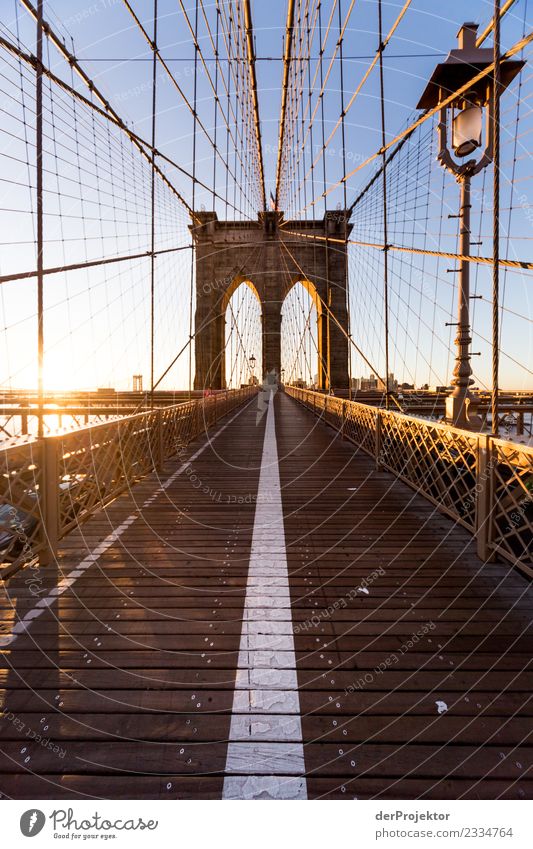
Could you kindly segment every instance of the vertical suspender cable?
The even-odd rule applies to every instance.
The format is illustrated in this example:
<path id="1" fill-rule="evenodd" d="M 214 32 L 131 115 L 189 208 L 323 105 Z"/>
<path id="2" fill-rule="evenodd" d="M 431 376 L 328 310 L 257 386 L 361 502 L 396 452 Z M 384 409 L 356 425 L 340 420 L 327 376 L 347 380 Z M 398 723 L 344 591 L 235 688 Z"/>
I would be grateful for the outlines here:
<path id="1" fill-rule="evenodd" d="M 195 7 L 195 38 L 193 98 L 193 127 L 192 150 L 192 208 L 195 213 L 196 189 L 196 156 L 197 126 L 197 92 L 198 70 L 198 19 L 199 5 L 198 0 L 196 0 Z M 195 262 L 194 249 L 191 249 L 190 299 L 189 308 L 190 313 L 189 318 L 189 375 L 188 379 L 189 401 L 191 397 L 192 385 L 192 351 L 193 329 L 193 303 L 194 281 L 194 270 Z"/>
<path id="2" fill-rule="evenodd" d="M 307 10 L 307 14 L 305 31 L 306 35 L 307 61 L 306 60 L 307 69 L 303 66 L 302 89 L 301 126 L 301 139 L 303 142 L 305 130 L 305 110 L 303 102 L 305 85 L 304 80 L 306 74 L 309 76 L 311 60 L 310 47 L 310 21 L 309 10 Z M 304 200 L 305 218 L 307 221 L 307 192 L 305 174 L 306 176 L 306 169 L 305 165 L 306 161 L 305 156 L 305 149 L 303 152 L 303 190 Z"/>
<path id="3" fill-rule="evenodd" d="M 218 91 L 219 57 L 219 40 L 220 18 L 220 10 L 217 6 L 216 13 L 215 56 L 215 92 L 214 115 L 214 136 L 213 159 L 213 211 L 215 211 L 216 199 L 216 176 L 217 154 L 217 130 L 219 102 Z"/>
<path id="4" fill-rule="evenodd" d="M 322 325 L 325 319 L 321 314 L 319 318 L 318 309 L 317 311 L 317 389 L 323 387 L 323 367 L 322 363 L 323 357 L 322 345 L 323 329 Z M 311 73 L 311 53 L 314 33 L 312 38 L 309 23 L 307 29 L 308 59 L 307 88 L 308 88 L 308 111 L 310 116 L 312 113 L 312 97 L 313 89 Z M 310 157 L 311 164 L 310 169 L 310 193 L 313 203 L 315 200 L 314 167 L 313 123 L 311 121 L 309 125 L 309 133 L 311 154 Z M 313 250 L 313 268 L 315 286 L 317 282 L 317 242 L 315 238 L 312 240 Z M 307 199 L 304 211 L 306 222 L 308 217 Z M 305 156 L 305 137 L 303 137 L 304 145 L 302 149 Z M 304 176 L 304 192 L 306 183 L 306 176 Z M 317 9 L 317 14 L 320 14 L 318 4 Z"/>
<path id="5" fill-rule="evenodd" d="M 319 2 L 318 11 L 320 52 L 319 53 L 320 84 L 321 118 L 322 154 L 323 176 L 324 215 L 325 235 L 325 264 L 326 278 L 325 282 L 326 286 L 326 304 L 329 308 L 330 302 L 329 257 L 329 248 L 327 206 L 326 195 L 327 184 L 325 150 L 326 150 L 325 141 L 324 98 L 324 86 L 323 63 L 324 46 L 322 42 L 322 23 L 321 14 L 322 4 Z M 326 346 L 325 359 L 327 368 L 324 383 L 324 388 L 329 391 L 331 388 L 331 371 L 330 316 L 328 310 L 325 318 L 326 324 Z"/>
<path id="6" fill-rule="evenodd" d="M 154 0 L 153 9 L 153 37 L 152 48 L 153 56 L 152 79 L 152 106 L 151 161 L 152 165 L 151 172 L 151 297 L 150 320 L 150 407 L 154 407 L 154 361 L 155 339 L 155 182 L 156 176 L 155 167 L 156 117 L 157 69 L 157 34 L 158 0 Z"/>
<path id="7" fill-rule="evenodd" d="M 37 236 L 37 336 L 38 358 L 38 436 L 43 438 L 44 432 L 44 300 L 43 284 L 44 280 L 43 269 L 43 244 L 44 232 L 43 209 L 43 77 L 42 70 L 43 48 L 43 0 L 39 0 L 37 7 L 36 62 L 36 190 Z"/>
<path id="8" fill-rule="evenodd" d="M 244 14 L 246 34 L 247 53 L 247 57 L 253 106 L 253 118 L 255 131 L 260 184 L 260 188 L 263 210 L 266 211 L 266 196 L 261 136 L 261 130 L 259 114 L 259 104 L 256 74 L 256 61 L 254 44 L 253 39 L 253 27 L 250 0 L 244 0 Z"/>
<path id="9" fill-rule="evenodd" d="M 240 108 L 240 67 L 239 46 L 238 33 L 234 25 L 234 19 L 231 4 L 228 17 L 230 28 L 235 31 L 235 40 L 234 51 L 236 67 L 235 76 L 235 103 L 234 110 L 236 118 L 236 126 L 235 141 L 233 153 L 233 171 L 234 175 L 233 188 L 233 207 L 236 208 L 237 192 L 237 153 L 240 135 L 242 145 L 243 119 L 243 112 Z M 239 120 L 240 128 L 236 127 Z"/>
<path id="10" fill-rule="evenodd" d="M 500 0 L 495 0 L 494 7 L 494 70 L 493 93 L 493 246 L 493 257 L 492 280 L 493 284 L 492 303 L 492 406 L 491 415 L 493 432 L 497 434 L 499 430 L 499 267 L 500 229 L 499 224 L 500 202 L 500 37 Z"/>
<path id="11" fill-rule="evenodd" d="M 229 172 L 229 159 L 230 137 L 231 92 L 231 87 L 232 77 L 231 73 L 232 53 L 232 31 L 228 26 L 227 61 L 228 76 L 227 85 L 227 99 L 226 138 L 226 156 L 225 160 L 226 168 L 225 191 L 225 218 L 228 218 Z M 217 8 L 219 8 L 219 0 L 216 0 L 217 4 Z M 236 117 L 235 119 L 235 127 L 236 125 Z"/>
<path id="12" fill-rule="evenodd" d="M 280 201 L 282 171 L 284 156 L 284 151 L 286 120 L 287 99 L 290 65 L 291 67 L 292 52 L 295 0 L 288 0 L 285 34 L 284 59 L 282 90 L 282 98 L 280 116 L 278 152 L 276 175 L 275 200 L 275 208 L 277 211 Z"/>
<path id="13" fill-rule="evenodd" d="M 349 337 L 351 336 L 350 317 L 349 280 L 348 255 L 348 217 L 346 167 L 346 152 L 345 119 L 344 78 L 343 53 L 342 10 L 342 0 L 339 0 L 338 7 L 339 43 L 340 81 L 341 107 L 341 132 L 342 154 L 343 178 L 343 207 L 344 229 L 345 273 L 346 306 L 347 308 L 347 328 Z M 351 401 L 352 379 L 352 350 L 351 345 L 348 345 L 348 377 L 349 381 L 348 390 L 348 396 Z"/>
<path id="14" fill-rule="evenodd" d="M 309 45 L 310 39 L 309 39 L 311 19 L 311 7 L 308 7 L 306 15 L 304 36 L 305 40 L 305 47 L 303 51 L 305 60 L 302 67 L 301 86 L 300 128 L 298 160 L 300 157 L 300 152 L 305 133 L 305 114 L 306 100 L 305 96 L 306 88 L 306 77 L 311 61 L 311 57 Z M 301 193 L 303 192 L 303 202 L 304 210 L 307 205 L 306 168 L 306 161 L 302 154 L 302 175 L 299 179 Z M 298 208 L 301 209 L 301 201 L 299 194 L 298 203 Z M 305 217 L 307 220 L 307 213 Z"/>
<path id="15" fill-rule="evenodd" d="M 382 7 L 382 0 L 378 0 L 379 56 L 380 96 L 381 122 L 382 154 L 383 200 L 383 227 L 384 263 L 383 267 L 384 275 L 384 313 L 385 335 L 385 400 L 386 408 L 389 408 L 390 393 L 389 366 L 389 315 L 388 292 L 388 231 L 387 190 L 386 153 L 385 148 L 386 142 L 384 83 L 383 53 L 384 49 L 383 40 Z"/>
<path id="16" fill-rule="evenodd" d="M 233 110 L 235 117 L 235 135 L 232 154 L 233 171 L 234 177 L 233 181 L 232 202 L 233 206 L 237 211 L 237 187 L 239 187 L 239 213 L 241 213 L 242 195 L 240 183 L 243 175 L 238 176 L 238 170 L 237 166 L 238 158 L 238 154 L 242 149 L 243 127 L 243 110 L 241 106 L 241 68 L 240 43 L 238 25 L 236 17 L 238 10 L 234 12 L 232 3 L 230 1 L 227 15 L 228 25 L 229 29 L 233 32 L 234 81 L 235 85 L 234 92 L 235 97 L 234 101 Z"/>

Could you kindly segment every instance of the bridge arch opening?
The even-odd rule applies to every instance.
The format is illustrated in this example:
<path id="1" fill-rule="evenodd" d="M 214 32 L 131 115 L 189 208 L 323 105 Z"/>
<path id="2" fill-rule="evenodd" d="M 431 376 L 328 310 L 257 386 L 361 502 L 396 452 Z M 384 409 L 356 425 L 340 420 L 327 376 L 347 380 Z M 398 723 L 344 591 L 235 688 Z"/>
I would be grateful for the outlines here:
<path id="1" fill-rule="evenodd" d="M 225 387 L 229 389 L 260 382 L 262 378 L 262 314 L 260 294 L 251 279 L 239 275 L 232 282 L 224 294 L 221 306 L 224 319 L 224 352 L 223 363 Z"/>
<path id="2" fill-rule="evenodd" d="M 226 316 L 229 302 L 234 309 L 241 284 L 260 300 L 261 309 L 252 301 L 255 316 L 261 315 L 262 329 L 260 342 L 258 321 L 250 321 L 257 329 L 245 334 L 255 342 L 243 346 L 249 358 L 253 354 L 256 364 L 255 373 L 260 381 L 267 372 L 281 376 L 281 345 L 282 308 L 285 301 L 284 364 L 288 376 L 293 369 L 294 356 L 290 356 L 289 316 L 299 315 L 298 294 L 301 302 L 309 297 L 316 314 L 312 311 L 309 336 L 301 350 L 302 370 L 309 384 L 318 383 L 319 388 L 345 392 L 348 387 L 348 335 L 346 252 L 340 237 L 350 233 L 351 227 L 338 212 L 325 211 L 324 219 L 291 223 L 291 229 L 317 238 L 291 238 L 290 256 L 286 257 L 278 226 L 281 213 L 264 213 L 245 233 L 242 221 L 220 221 L 214 212 L 201 211 L 194 214 L 201 223 L 194 228 L 196 275 L 195 350 L 195 388 L 221 389 L 245 378 L 246 369 L 235 363 L 235 348 L 244 357 L 236 327 L 233 332 L 233 360 L 226 379 L 226 325 L 232 325 L 233 314 Z M 335 239 L 335 250 L 328 249 L 324 240 L 328 235 Z M 313 267 L 313 278 L 309 281 L 303 269 Z M 254 251 L 259 243 L 262 249 L 258 263 Z M 238 332 L 243 335 L 237 319 Z"/>
<path id="3" fill-rule="evenodd" d="M 281 356 L 282 378 L 287 384 L 324 389 L 329 387 L 326 359 L 324 355 L 322 342 L 323 336 L 324 312 L 322 301 L 313 282 L 302 278 L 294 281 L 285 295 L 282 307 L 281 334 Z"/>

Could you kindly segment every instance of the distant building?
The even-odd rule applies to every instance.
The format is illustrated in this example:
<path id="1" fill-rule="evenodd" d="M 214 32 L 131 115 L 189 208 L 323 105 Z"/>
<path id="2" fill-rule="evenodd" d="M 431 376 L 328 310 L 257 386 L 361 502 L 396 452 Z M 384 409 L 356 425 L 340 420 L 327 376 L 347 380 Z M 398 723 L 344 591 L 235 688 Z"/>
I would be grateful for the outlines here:
<path id="1" fill-rule="evenodd" d="M 362 391 L 373 391 L 377 390 L 377 379 L 375 375 L 371 374 L 369 378 L 361 377 L 359 389 Z"/>
<path id="2" fill-rule="evenodd" d="M 352 391 L 386 391 L 385 382 L 374 374 L 370 374 L 369 378 L 362 376 L 360 378 L 356 377 L 351 377 L 351 387 Z M 398 389 L 398 382 L 395 378 L 392 372 L 389 375 L 389 390 L 395 393 Z M 406 384 L 404 388 L 408 388 Z"/>
<path id="3" fill-rule="evenodd" d="M 389 373 L 389 388 L 388 386 L 390 392 L 396 392 L 398 388 L 398 381 L 394 377 L 394 373 Z M 387 388 L 384 381 L 380 377 L 377 381 L 377 389 L 381 391 L 386 391 Z"/>
<path id="4" fill-rule="evenodd" d="M 143 392 L 143 378 L 142 374 L 134 374 L 132 382 L 132 388 L 134 392 Z"/>

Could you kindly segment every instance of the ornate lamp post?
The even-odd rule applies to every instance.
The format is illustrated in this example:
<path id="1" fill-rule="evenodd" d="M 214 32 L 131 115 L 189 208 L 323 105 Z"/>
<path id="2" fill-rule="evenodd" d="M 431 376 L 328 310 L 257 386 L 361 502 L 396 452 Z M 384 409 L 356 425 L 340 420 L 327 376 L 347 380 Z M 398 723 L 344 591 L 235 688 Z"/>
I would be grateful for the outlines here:
<path id="1" fill-rule="evenodd" d="M 452 379 L 453 391 L 446 400 L 446 422 L 462 428 L 479 429 L 481 422 L 477 415 L 477 402 L 469 387 L 473 384 L 471 363 L 470 288 L 469 261 L 471 241 L 470 221 L 471 199 L 471 179 L 492 162 L 494 137 L 494 101 L 519 72 L 524 62 L 510 60 L 500 63 L 500 91 L 494 92 L 494 74 L 489 74 L 471 85 L 472 87 L 440 110 L 438 162 L 454 175 L 461 188 L 460 211 L 460 254 L 457 334 L 455 339 L 456 351 L 456 362 Z M 465 23 L 458 32 L 459 48 L 451 51 L 445 62 L 437 65 L 416 108 L 427 110 L 433 108 L 459 89 L 463 87 L 481 71 L 493 63 L 493 48 L 476 48 L 477 24 Z M 486 111 L 485 147 L 480 157 L 458 162 L 482 147 L 483 111 Z M 451 146 L 456 159 L 449 150 L 448 116 L 451 112 Z"/>
<path id="2" fill-rule="evenodd" d="M 251 383 L 254 384 L 255 382 L 255 374 L 254 374 L 256 363 L 256 359 L 254 354 L 252 354 L 249 360 L 249 363 L 251 371 Z"/>

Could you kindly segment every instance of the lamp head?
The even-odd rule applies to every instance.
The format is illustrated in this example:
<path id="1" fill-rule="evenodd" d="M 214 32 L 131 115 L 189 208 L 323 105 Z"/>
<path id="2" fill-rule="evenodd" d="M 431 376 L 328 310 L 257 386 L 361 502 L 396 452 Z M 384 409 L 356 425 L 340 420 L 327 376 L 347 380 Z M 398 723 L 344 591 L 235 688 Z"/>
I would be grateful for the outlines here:
<path id="1" fill-rule="evenodd" d="M 464 86 L 470 80 L 493 63 L 493 49 L 476 47 L 478 25 L 474 23 L 469 22 L 462 25 L 458 33 L 458 48 L 451 51 L 445 61 L 436 66 L 416 108 L 425 110 L 433 108 L 442 100 Z M 518 60 L 505 60 L 500 64 L 500 93 L 509 85 L 525 63 Z M 486 104 L 490 100 L 492 85 L 492 75 L 488 75 L 472 85 L 470 96 L 474 97 L 478 106 Z"/>

